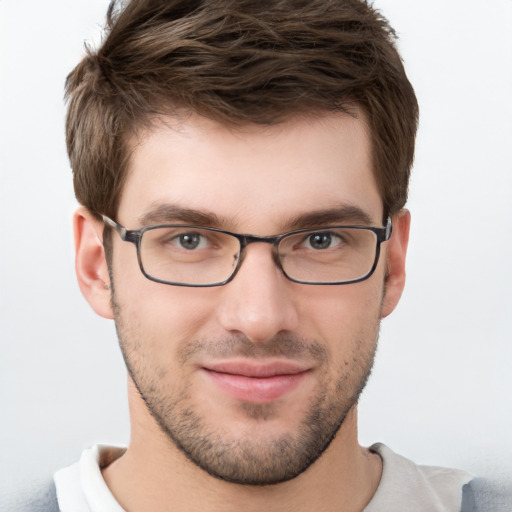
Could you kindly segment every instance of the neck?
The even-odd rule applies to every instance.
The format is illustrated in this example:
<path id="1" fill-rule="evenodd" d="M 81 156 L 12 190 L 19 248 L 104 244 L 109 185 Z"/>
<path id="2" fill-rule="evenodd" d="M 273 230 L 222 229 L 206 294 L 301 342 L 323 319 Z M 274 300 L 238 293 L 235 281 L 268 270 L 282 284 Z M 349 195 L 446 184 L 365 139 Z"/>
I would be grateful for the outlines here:
<path id="1" fill-rule="evenodd" d="M 265 510 L 269 512 L 285 511 L 304 512 L 313 510 L 354 512 L 363 510 L 374 494 L 380 480 L 382 466 L 380 457 L 359 446 L 357 439 L 357 411 L 355 407 L 349 412 L 335 439 L 321 457 L 303 473 L 291 480 L 280 484 L 265 486 L 249 486 L 230 483 L 214 478 L 191 462 L 186 457 L 162 431 L 149 414 L 134 414 L 143 404 L 133 404 L 135 394 L 131 393 L 132 438 L 125 454 L 103 470 L 103 476 L 112 493 L 126 511 L 133 512 L 148 510 L 155 512 L 191 512 L 207 510 L 211 512 L 233 512 L 241 510 L 248 512 Z"/>

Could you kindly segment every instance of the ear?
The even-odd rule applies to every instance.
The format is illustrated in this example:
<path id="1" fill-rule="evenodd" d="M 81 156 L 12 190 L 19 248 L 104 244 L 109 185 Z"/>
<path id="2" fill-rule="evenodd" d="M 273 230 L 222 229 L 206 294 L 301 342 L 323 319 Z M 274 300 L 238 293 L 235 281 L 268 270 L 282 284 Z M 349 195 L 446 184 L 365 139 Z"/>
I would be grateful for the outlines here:
<path id="1" fill-rule="evenodd" d="M 381 318 L 388 316 L 394 310 L 398 303 L 404 289 L 406 273 L 405 268 L 406 257 L 409 235 L 411 217 L 409 210 L 403 209 L 392 218 L 393 230 L 390 239 L 387 243 L 387 262 L 385 284 L 385 291 L 381 311 Z"/>
<path id="2" fill-rule="evenodd" d="M 114 318 L 111 301 L 110 279 L 102 239 L 104 225 L 85 207 L 79 207 L 73 217 L 73 223 L 75 246 L 75 268 L 79 286 L 82 293 L 94 311 L 102 317 L 110 319 Z"/>

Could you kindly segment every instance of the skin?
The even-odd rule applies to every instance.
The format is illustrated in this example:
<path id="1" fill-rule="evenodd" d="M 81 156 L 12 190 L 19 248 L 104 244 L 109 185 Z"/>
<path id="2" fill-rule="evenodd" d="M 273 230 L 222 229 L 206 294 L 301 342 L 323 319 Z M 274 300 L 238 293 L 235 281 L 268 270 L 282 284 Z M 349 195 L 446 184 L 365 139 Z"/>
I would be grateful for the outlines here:
<path id="1" fill-rule="evenodd" d="M 134 247 L 113 234 L 112 270 L 109 274 L 101 241 L 103 226 L 83 207 L 75 213 L 76 267 L 81 291 L 100 316 L 115 318 L 122 350 L 129 368 L 129 393 L 132 434 L 127 452 L 102 472 L 117 501 L 129 512 L 139 510 L 167 511 L 304 510 L 362 510 L 373 496 L 381 475 L 381 458 L 360 447 L 357 440 L 357 397 L 373 364 L 380 320 L 394 310 L 403 289 L 410 216 L 405 209 L 393 218 L 393 237 L 383 245 L 378 267 L 369 280 L 344 286 L 311 286 L 289 282 L 273 263 L 270 245 L 258 243 L 249 246 L 240 271 L 232 282 L 220 287 L 198 289 L 163 285 L 144 278 L 138 266 Z M 382 226 L 383 206 L 372 172 L 369 138 L 363 119 L 332 113 L 315 119 L 296 118 L 274 127 L 253 126 L 235 130 L 194 115 L 181 122 L 167 118 L 136 142 L 116 221 L 133 230 L 149 219 L 154 224 L 173 219 L 155 218 L 154 211 L 163 205 L 215 214 L 214 227 L 257 235 L 275 235 L 296 228 L 298 218 L 323 210 L 359 210 L 368 218 L 341 218 L 327 222 Z M 211 366 L 228 361 L 259 368 L 267 364 L 293 363 L 305 372 L 294 387 L 274 399 L 260 401 L 256 392 L 241 401 L 212 380 Z M 308 464 L 299 459 L 304 447 L 299 442 L 316 411 L 322 421 L 320 439 Z M 187 454 L 177 446 L 199 439 L 211 440 L 215 456 L 201 465 L 202 454 Z M 284 440 L 289 448 L 284 457 L 275 450 Z M 176 433 L 190 416 L 196 421 Z M 271 485 L 242 485 L 246 483 L 282 482 Z M 274 461 L 285 461 L 277 469 Z M 192 439 L 182 441 L 189 431 Z M 115 290 L 112 301 L 110 283 Z"/>

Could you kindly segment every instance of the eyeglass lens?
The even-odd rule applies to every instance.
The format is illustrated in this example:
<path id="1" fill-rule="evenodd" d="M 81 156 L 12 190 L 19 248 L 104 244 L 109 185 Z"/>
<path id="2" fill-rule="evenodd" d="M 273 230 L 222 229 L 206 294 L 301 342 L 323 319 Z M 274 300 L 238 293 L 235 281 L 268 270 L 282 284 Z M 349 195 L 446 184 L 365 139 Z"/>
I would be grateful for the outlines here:
<path id="1" fill-rule="evenodd" d="M 237 237 L 226 233 L 202 228 L 178 227 L 158 227 L 144 231 L 140 244 L 140 256 L 143 269 L 146 274 L 158 280 L 178 284 L 201 285 L 209 285 L 226 281 L 235 272 L 240 257 L 241 245 Z M 364 278 L 371 270 L 376 259 L 377 237 L 372 230 L 361 228 L 326 228 L 291 234 L 280 239 L 277 248 L 278 257 L 283 270 L 289 278 L 302 282 L 323 283 L 346 282 Z"/>

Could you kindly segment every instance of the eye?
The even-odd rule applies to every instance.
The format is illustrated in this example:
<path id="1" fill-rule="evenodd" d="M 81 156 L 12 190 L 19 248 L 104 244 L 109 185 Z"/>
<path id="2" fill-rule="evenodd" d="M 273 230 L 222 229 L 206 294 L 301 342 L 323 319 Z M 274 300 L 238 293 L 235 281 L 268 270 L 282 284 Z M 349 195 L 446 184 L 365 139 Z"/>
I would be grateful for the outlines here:
<path id="1" fill-rule="evenodd" d="M 311 248 L 315 250 L 324 250 L 339 245 L 342 241 L 339 236 L 332 232 L 318 232 L 310 234 L 304 241 L 303 244 L 306 248 Z"/>
<path id="2" fill-rule="evenodd" d="M 190 250 L 205 248 L 209 245 L 207 240 L 205 236 L 198 233 L 190 232 L 192 233 L 183 233 L 173 238 L 172 243 L 181 247 L 185 249 Z"/>

